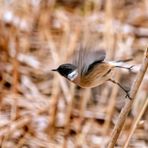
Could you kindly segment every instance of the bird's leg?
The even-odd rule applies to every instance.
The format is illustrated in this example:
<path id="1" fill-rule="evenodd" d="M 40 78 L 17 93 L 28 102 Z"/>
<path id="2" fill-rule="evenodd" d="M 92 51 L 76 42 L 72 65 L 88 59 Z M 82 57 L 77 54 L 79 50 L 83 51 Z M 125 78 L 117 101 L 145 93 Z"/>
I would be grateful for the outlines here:
<path id="1" fill-rule="evenodd" d="M 132 72 L 132 68 L 135 66 L 133 65 L 129 67 L 119 66 L 114 66 L 116 67 L 126 69 L 130 71 L 128 72 Z"/>
<path id="2" fill-rule="evenodd" d="M 113 83 L 118 85 L 126 94 L 127 95 L 124 97 L 128 97 L 131 101 L 132 99 L 129 94 L 129 90 L 125 89 L 122 85 L 114 80 L 111 79 L 107 80 Z"/>

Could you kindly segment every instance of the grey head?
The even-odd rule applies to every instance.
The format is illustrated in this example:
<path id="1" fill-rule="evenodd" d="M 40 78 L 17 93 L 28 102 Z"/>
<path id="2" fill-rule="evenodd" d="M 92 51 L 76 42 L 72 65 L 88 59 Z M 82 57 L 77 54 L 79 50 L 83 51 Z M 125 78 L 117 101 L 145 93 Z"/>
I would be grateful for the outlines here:
<path id="1" fill-rule="evenodd" d="M 78 75 L 77 67 L 75 65 L 71 64 L 63 64 L 61 65 L 56 69 L 51 70 L 54 71 L 60 72 L 58 73 L 60 74 L 71 81 L 73 81 Z"/>

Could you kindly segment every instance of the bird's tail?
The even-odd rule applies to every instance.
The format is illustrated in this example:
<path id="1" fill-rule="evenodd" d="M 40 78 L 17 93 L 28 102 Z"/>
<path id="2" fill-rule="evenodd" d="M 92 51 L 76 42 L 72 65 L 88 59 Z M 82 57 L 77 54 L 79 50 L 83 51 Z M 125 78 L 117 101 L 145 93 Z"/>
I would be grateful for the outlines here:
<path id="1" fill-rule="evenodd" d="M 120 60 L 119 60 L 115 62 L 120 62 L 124 63 L 129 62 L 133 60 L 131 57 L 130 59 Z"/>
<path id="2" fill-rule="evenodd" d="M 126 63 L 132 61 L 132 59 L 125 59 L 125 60 L 111 61 L 109 61 L 109 65 L 110 64 L 114 67 L 125 69 L 128 69 L 126 70 L 132 71 L 132 69 L 134 66 L 135 65 L 130 65 Z"/>

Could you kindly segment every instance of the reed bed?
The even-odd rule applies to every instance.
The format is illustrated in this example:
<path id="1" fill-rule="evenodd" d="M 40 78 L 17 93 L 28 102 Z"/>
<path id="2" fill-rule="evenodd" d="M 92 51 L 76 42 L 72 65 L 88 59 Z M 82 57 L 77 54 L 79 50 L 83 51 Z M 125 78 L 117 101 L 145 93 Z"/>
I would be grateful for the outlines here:
<path id="1" fill-rule="evenodd" d="M 118 87 L 108 82 L 102 85 L 92 89 L 83 89 L 70 83 L 62 77 L 50 70 L 56 68 L 60 64 L 71 61 L 74 54 L 80 44 L 90 46 L 90 50 L 97 48 L 98 50 L 103 49 L 106 51 L 108 60 L 117 60 L 133 58 L 129 65 L 134 65 L 132 73 L 122 69 L 117 71 L 114 79 L 130 89 L 138 75 L 142 62 L 146 55 L 144 54 L 148 45 L 148 4 L 147 0 L 136 1 L 128 0 L 108 0 L 104 1 L 100 0 L 93 1 L 93 0 L 37 0 L 20 0 L 22 1 L 14 0 L 8 1 L 4 0 L 0 0 L 0 147 L 5 148 L 86 148 L 104 148 L 108 147 L 110 139 L 113 138 L 112 132 L 119 119 L 120 112 L 128 100 L 125 96 L 124 92 Z M 148 102 L 148 70 L 143 75 L 142 82 L 136 96 L 133 102 L 130 112 L 126 118 L 122 131 L 117 139 L 115 147 L 144 148 L 148 147 L 148 110 L 147 106 Z"/>

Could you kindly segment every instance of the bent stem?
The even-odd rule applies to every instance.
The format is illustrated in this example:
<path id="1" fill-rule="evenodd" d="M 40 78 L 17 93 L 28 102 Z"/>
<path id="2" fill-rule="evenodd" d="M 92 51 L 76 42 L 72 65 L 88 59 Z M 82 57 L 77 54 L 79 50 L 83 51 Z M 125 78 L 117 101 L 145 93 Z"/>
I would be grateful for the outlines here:
<path id="1" fill-rule="evenodd" d="M 136 95 L 140 85 L 142 81 L 146 71 L 148 67 L 148 47 L 145 52 L 145 54 L 140 70 L 136 77 L 136 78 L 133 84 L 130 92 L 130 98 L 131 96 L 132 100 L 127 99 L 125 105 L 121 111 L 120 115 L 119 116 L 118 120 L 113 130 L 110 141 L 109 140 L 108 148 L 113 148 L 115 145 L 120 134 L 124 124 L 127 116 L 131 109 Z"/>
<path id="2" fill-rule="evenodd" d="M 131 138 L 133 134 L 136 129 L 139 122 L 142 117 L 142 116 L 144 113 L 148 105 L 148 97 L 147 97 L 143 104 L 143 106 L 139 113 L 135 119 L 132 127 L 131 128 L 130 132 L 125 143 L 123 148 L 127 148 Z"/>

